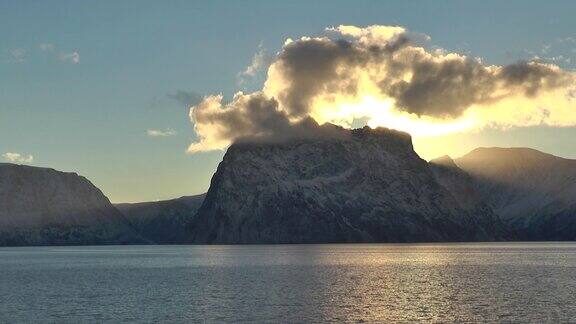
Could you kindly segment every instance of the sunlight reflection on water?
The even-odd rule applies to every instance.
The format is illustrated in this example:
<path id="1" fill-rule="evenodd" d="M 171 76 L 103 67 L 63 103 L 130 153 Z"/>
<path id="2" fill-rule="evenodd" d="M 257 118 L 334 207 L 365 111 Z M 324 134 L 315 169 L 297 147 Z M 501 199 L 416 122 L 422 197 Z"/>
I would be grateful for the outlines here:
<path id="1" fill-rule="evenodd" d="M 0 322 L 57 321 L 89 321 L 106 322 L 145 321 L 248 321 L 271 322 L 380 321 L 523 321 L 540 322 L 572 321 L 576 319 L 576 304 L 573 295 L 576 290 L 576 243 L 494 243 L 490 244 L 383 244 L 240 246 L 131 246 L 0 248 Z"/>

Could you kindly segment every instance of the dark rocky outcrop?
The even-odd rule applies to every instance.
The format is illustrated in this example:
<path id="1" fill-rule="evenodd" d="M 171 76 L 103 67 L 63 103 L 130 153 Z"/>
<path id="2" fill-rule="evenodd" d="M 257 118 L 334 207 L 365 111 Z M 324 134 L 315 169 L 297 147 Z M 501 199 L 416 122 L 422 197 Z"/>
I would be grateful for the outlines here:
<path id="1" fill-rule="evenodd" d="M 192 243 L 319 243 L 342 242 L 428 242 L 451 241 L 487 241 L 507 239 L 508 235 L 497 216 L 485 205 L 458 201 L 459 197 L 454 194 L 427 162 L 419 158 L 413 149 L 410 136 L 404 133 L 382 128 L 372 129 L 366 127 L 352 131 L 339 129 L 336 136 L 310 137 L 279 142 L 242 142 L 231 145 L 214 175 L 205 200 L 190 225 Z"/>

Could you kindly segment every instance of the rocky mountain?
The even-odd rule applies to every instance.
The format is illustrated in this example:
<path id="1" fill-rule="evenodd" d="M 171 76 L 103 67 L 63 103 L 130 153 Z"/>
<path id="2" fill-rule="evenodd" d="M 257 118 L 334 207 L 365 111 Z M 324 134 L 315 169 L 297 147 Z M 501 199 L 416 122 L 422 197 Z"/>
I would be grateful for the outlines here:
<path id="1" fill-rule="evenodd" d="M 441 170 L 418 157 L 414 151 L 409 134 L 382 128 L 374 129 L 366 128 L 351 130 L 334 128 L 328 136 L 294 138 L 282 141 L 240 142 L 234 144 L 228 149 L 213 178 L 205 200 L 190 224 L 191 241 L 195 243 L 286 243 L 373 242 L 485 241 L 501 240 L 509 237 L 501 222 L 491 209 L 476 201 L 473 193 L 466 202 L 460 198 L 461 193 L 451 185 L 451 180 L 443 177 L 460 177 L 451 170 Z"/>
<path id="2" fill-rule="evenodd" d="M 85 178 L 73 173 L 67 173 L 45 168 L 2 163 L 0 167 L 0 245 L 76 245 L 141 243 L 145 242 L 130 226 L 123 216 L 93 184 Z"/>
<path id="3" fill-rule="evenodd" d="M 427 163 L 413 151 L 410 135 L 385 128 L 348 130 L 328 125 L 321 136 L 301 136 L 272 141 L 239 141 L 229 148 L 215 174 L 207 194 L 156 202 L 113 205 L 90 181 L 76 174 L 51 169 L 0 163 L 0 245 L 40 245 L 226 243 L 290 243 L 489 241 L 498 240 L 576 240 L 576 160 L 564 159 L 530 149 L 479 148 L 456 160 L 446 156 Z"/>
<path id="4" fill-rule="evenodd" d="M 186 228 L 186 224 L 192 217 L 203 202 L 205 195 L 188 196 L 170 200 L 127 204 L 117 204 L 115 205 L 123 214 L 135 230 L 143 236 L 155 243 L 162 244 L 175 244 L 188 242 L 190 235 Z"/>
<path id="5" fill-rule="evenodd" d="M 523 240 L 576 240 L 576 160 L 565 159 L 527 148 L 479 148 L 454 161 L 457 166 L 477 179 L 479 189 L 484 199 Z"/>
<path id="6" fill-rule="evenodd" d="M 448 156 L 444 156 L 430 161 L 430 166 L 434 174 L 437 181 L 452 194 L 458 204 L 463 208 L 470 211 L 479 210 L 485 210 L 486 213 L 492 213 L 494 212 L 485 201 L 483 194 L 478 187 L 476 179 L 464 171 L 457 167 L 453 159 Z"/>

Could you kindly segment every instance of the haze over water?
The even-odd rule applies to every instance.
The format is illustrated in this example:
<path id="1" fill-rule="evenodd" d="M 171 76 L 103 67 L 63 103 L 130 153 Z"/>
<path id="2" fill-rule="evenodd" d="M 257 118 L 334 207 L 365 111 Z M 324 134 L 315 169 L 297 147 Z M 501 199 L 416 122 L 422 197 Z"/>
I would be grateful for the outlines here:
<path id="1" fill-rule="evenodd" d="M 84 321 L 105 322 L 257 321 L 262 322 L 373 321 L 481 321 L 548 322 L 568 321 L 576 317 L 576 243 L 493 243 L 489 244 L 399 244 L 232 246 L 129 246 L 0 248 L 0 322 L 27 322 L 31 321 L 68 322 Z"/>

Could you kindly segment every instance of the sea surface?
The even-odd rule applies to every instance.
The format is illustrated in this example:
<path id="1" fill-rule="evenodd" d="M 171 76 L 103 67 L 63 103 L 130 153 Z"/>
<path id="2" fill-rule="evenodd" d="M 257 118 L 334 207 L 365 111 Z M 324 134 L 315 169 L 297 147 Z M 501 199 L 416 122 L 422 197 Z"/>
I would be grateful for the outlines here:
<path id="1" fill-rule="evenodd" d="M 124 246 L 0 248 L 0 322 L 51 322 L 66 323 L 89 322 L 236 322 L 251 321 L 262 322 L 453 321 L 466 322 L 493 321 L 516 322 L 576 322 L 576 243 L 494 243 L 490 244 L 380 244 L 196 246 Z"/>

